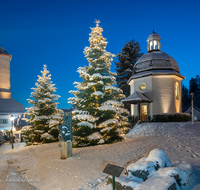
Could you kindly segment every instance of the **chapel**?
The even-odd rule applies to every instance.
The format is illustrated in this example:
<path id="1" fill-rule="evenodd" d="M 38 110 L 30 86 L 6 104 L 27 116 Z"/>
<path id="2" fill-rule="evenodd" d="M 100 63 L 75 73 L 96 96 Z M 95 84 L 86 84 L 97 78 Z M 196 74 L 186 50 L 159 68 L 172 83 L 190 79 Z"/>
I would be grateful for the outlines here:
<path id="1" fill-rule="evenodd" d="M 132 75 L 128 81 L 128 83 L 130 86 L 130 96 L 122 100 L 123 103 L 129 103 L 131 106 L 131 116 L 138 116 L 139 120 L 143 121 L 147 121 L 148 119 L 153 117 L 153 114 L 160 113 L 178 113 L 182 112 L 181 97 L 181 82 L 185 77 L 180 74 L 179 66 L 173 57 L 161 51 L 161 44 L 160 42 L 161 38 L 158 33 L 154 32 L 149 35 L 147 42 L 147 53 L 141 56 L 136 63 L 133 68 Z"/>

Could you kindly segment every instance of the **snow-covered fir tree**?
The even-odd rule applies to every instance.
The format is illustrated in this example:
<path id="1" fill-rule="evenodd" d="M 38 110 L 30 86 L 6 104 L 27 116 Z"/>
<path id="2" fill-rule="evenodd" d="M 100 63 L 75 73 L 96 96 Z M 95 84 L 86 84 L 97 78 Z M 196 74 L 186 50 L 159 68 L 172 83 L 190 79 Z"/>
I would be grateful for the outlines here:
<path id="1" fill-rule="evenodd" d="M 56 101 L 60 96 L 53 93 L 57 91 L 56 90 L 55 84 L 52 84 L 51 77 L 51 73 L 50 75 L 46 65 L 44 65 L 43 70 L 42 72 L 41 70 L 42 75 L 38 77 L 36 84 L 35 82 L 36 88 L 31 88 L 35 91 L 31 93 L 31 97 L 34 99 L 28 99 L 30 104 L 34 105 L 33 106 L 29 108 L 25 108 L 27 109 L 27 113 L 26 114 L 30 117 L 28 118 L 24 118 L 24 119 L 29 125 L 22 128 L 22 132 L 24 133 L 24 138 L 26 143 L 29 144 L 45 143 L 49 142 L 53 142 L 58 140 L 59 131 L 57 126 L 62 122 L 63 111 L 58 109 L 57 108 L 58 101 L 57 103 Z"/>
<path id="2" fill-rule="evenodd" d="M 87 146 L 106 143 L 109 143 L 122 140 L 125 138 L 125 133 L 128 132 L 128 128 L 129 124 L 126 116 L 130 113 L 127 110 L 123 108 L 123 104 L 117 100 L 125 98 L 123 91 L 115 86 L 116 84 L 115 74 L 110 71 L 111 62 L 115 55 L 108 52 L 106 50 L 107 43 L 105 38 L 102 35 L 103 29 L 99 25 L 100 21 L 95 20 L 96 27 L 92 28 L 89 39 L 90 45 L 89 47 L 85 47 L 84 52 L 86 58 L 89 63 L 89 66 L 79 67 L 77 71 L 80 75 L 83 81 L 81 82 L 74 82 L 75 86 L 78 90 L 72 90 L 69 92 L 75 96 L 68 99 L 68 103 L 72 104 L 75 108 L 72 119 L 73 121 L 73 145 L 76 147 Z"/>
<path id="3" fill-rule="evenodd" d="M 144 54 L 140 52 L 140 47 L 139 42 L 135 42 L 134 38 L 133 40 L 127 42 L 122 49 L 122 52 L 121 52 L 117 54 L 118 60 L 118 62 L 115 62 L 116 66 L 117 76 L 116 78 L 117 84 L 118 87 L 123 90 L 123 92 L 127 98 L 130 94 L 130 87 L 127 83 L 127 82 L 130 78 L 132 74 L 133 67 L 137 61 L 137 60 Z"/>

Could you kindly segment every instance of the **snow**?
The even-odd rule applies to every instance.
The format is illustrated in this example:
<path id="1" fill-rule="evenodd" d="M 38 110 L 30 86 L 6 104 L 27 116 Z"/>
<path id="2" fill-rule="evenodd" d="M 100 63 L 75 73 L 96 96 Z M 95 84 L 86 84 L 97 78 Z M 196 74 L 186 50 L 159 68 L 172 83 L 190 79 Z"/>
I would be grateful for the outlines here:
<path id="1" fill-rule="evenodd" d="M 49 122 L 49 126 L 50 128 L 54 126 L 59 124 L 59 121 L 57 120 L 52 120 L 52 118 Z"/>
<path id="2" fill-rule="evenodd" d="M 84 111 L 75 109 L 75 110 L 72 111 L 73 114 L 77 114 L 75 113 L 82 114 L 90 114 L 86 111 Z"/>
<path id="3" fill-rule="evenodd" d="M 123 113 L 130 114 L 128 110 L 123 108 L 117 108 L 117 111 L 122 114 Z"/>
<path id="4" fill-rule="evenodd" d="M 96 126 L 88 122 L 84 121 L 81 122 L 80 122 L 76 125 L 81 126 L 87 126 L 91 128 L 94 128 Z"/>
<path id="5" fill-rule="evenodd" d="M 33 119 L 36 121 L 47 119 L 49 119 L 49 117 L 44 115 L 45 116 L 37 116 Z"/>
<path id="6" fill-rule="evenodd" d="M 31 127 L 33 126 L 29 125 L 28 126 L 24 126 L 21 130 L 22 132 L 26 131 L 31 130 Z"/>
<path id="7" fill-rule="evenodd" d="M 94 122 L 99 119 L 99 118 L 91 116 L 92 115 L 84 114 L 76 114 L 78 115 L 74 115 L 72 118 L 72 120 L 77 120 L 75 119 L 82 120 L 86 120 L 92 122 Z"/>
<path id="8" fill-rule="evenodd" d="M 110 131 L 112 128 L 113 127 L 107 127 L 103 128 L 100 132 Z"/>
<path id="9" fill-rule="evenodd" d="M 128 175 L 129 177 L 134 176 L 132 173 L 133 172 L 137 172 L 135 171 L 142 170 L 148 172 L 148 173 L 147 177 L 149 178 L 150 177 L 156 172 L 155 167 L 155 166 L 154 162 L 150 161 L 139 161 L 135 163 L 128 166 L 127 169 Z"/>
<path id="10" fill-rule="evenodd" d="M 58 115 L 51 115 L 51 118 L 54 119 L 58 119 L 62 120 L 64 118 L 62 116 Z"/>
<path id="11" fill-rule="evenodd" d="M 105 86 L 105 90 L 112 90 L 122 93 L 124 92 L 119 88 L 114 86 Z"/>
<path id="12" fill-rule="evenodd" d="M 112 100 L 109 100 L 105 102 L 101 105 L 103 106 L 106 105 L 117 106 L 115 107 L 123 106 L 123 104 L 121 102 Z"/>
<path id="13" fill-rule="evenodd" d="M 156 149 L 152 150 L 149 154 L 149 155 L 146 160 L 147 161 L 153 161 L 156 166 L 156 163 L 158 163 L 160 167 L 167 167 L 171 166 L 171 163 L 169 158 L 166 154 L 162 149 Z"/>
<path id="14" fill-rule="evenodd" d="M 41 135 L 41 138 L 49 139 L 54 137 L 53 136 L 47 133 L 45 133 Z"/>
<path id="15" fill-rule="evenodd" d="M 108 110 L 116 111 L 116 107 L 109 105 L 104 105 L 100 107 L 99 106 L 99 110 L 105 111 Z"/>
<path id="16" fill-rule="evenodd" d="M 152 150 L 158 147 L 164 150 L 171 161 L 172 166 L 184 170 L 190 171 L 192 166 L 195 177 L 194 178 L 187 187 L 181 187 L 182 190 L 200 190 L 200 174 L 199 170 L 200 166 L 200 123 L 196 123 L 193 125 L 189 122 L 185 123 L 164 123 L 140 124 L 140 128 L 147 129 L 146 133 L 138 127 L 138 131 L 137 136 L 134 132 L 133 136 L 124 141 L 111 144 L 101 145 L 91 147 L 73 148 L 73 157 L 66 160 L 60 160 L 60 148 L 57 143 L 51 143 L 34 146 L 22 146 L 19 148 L 15 142 L 15 150 L 10 149 L 4 153 L 8 155 L 8 160 L 12 159 L 13 163 L 9 167 L 14 167 L 23 177 L 27 176 L 26 178 L 32 180 L 37 179 L 41 180 L 38 184 L 30 182 L 33 186 L 37 186 L 38 189 L 42 189 L 81 190 L 112 190 L 112 185 L 107 186 L 106 183 L 107 176 L 101 171 L 105 168 L 100 167 L 103 160 L 106 160 L 110 163 L 115 163 L 115 165 L 126 167 L 132 163 L 137 162 L 144 155 L 146 158 Z M 160 190 L 164 185 L 168 185 L 174 183 L 174 178 L 170 177 L 166 179 L 162 177 L 154 177 L 154 182 L 147 180 L 146 186 L 138 185 L 137 189 L 150 190 Z M 138 178 L 133 178 L 135 182 L 134 183 L 139 182 Z M 121 177 L 115 180 L 122 179 L 123 173 L 122 173 Z M 179 159 L 187 161 L 176 161 Z"/>
<path id="17" fill-rule="evenodd" d="M 122 175 L 120 177 L 115 179 L 117 183 L 118 182 L 123 186 L 127 186 L 131 187 L 135 189 L 140 183 L 141 185 L 142 180 L 143 181 L 141 178 L 133 177 L 129 177 Z"/>
<path id="18" fill-rule="evenodd" d="M 141 184 L 137 186 L 134 190 L 168 190 L 168 189 L 172 184 L 176 183 L 175 179 L 171 177 L 167 177 L 169 178 L 154 178 L 153 180 L 149 180 L 149 179 L 144 183 Z M 180 187 L 176 186 L 176 190 L 179 190 L 179 188 Z"/>
<path id="19" fill-rule="evenodd" d="M 101 134 L 98 132 L 96 132 L 92 134 L 87 137 L 91 140 L 101 139 L 99 138 L 101 138 Z"/>
<path id="20" fill-rule="evenodd" d="M 176 132 L 178 131 L 182 131 L 182 134 L 186 135 L 190 135 L 190 132 L 185 130 L 184 131 L 184 126 L 188 124 L 187 123 L 183 123 L 179 122 L 180 123 L 163 123 L 154 122 L 150 123 L 142 124 L 138 124 L 127 134 L 126 135 L 127 138 L 141 137 L 144 136 L 158 136 L 162 135 L 170 136 L 178 133 Z"/>
<path id="21" fill-rule="evenodd" d="M 34 130 L 34 132 L 41 133 L 45 132 L 43 131 L 45 130 Z"/>
<path id="22" fill-rule="evenodd" d="M 100 91 L 98 91 L 91 94 L 92 95 L 101 96 L 105 95 Z"/>
<path id="23" fill-rule="evenodd" d="M 116 119 L 110 119 L 106 120 L 106 121 L 101 123 L 98 127 L 101 128 L 104 126 L 108 126 L 106 125 L 117 123 L 119 121 Z"/>

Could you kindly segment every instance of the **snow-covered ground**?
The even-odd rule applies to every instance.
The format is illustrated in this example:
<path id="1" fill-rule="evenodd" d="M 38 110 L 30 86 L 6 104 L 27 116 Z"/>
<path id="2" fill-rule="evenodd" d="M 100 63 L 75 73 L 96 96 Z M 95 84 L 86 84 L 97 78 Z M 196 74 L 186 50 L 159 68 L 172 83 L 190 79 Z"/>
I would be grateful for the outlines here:
<path id="1" fill-rule="evenodd" d="M 127 134 L 127 138 L 125 141 L 107 145 L 100 145 L 92 147 L 80 148 L 73 149 L 73 157 L 66 160 L 60 160 L 60 148 L 57 143 L 54 143 L 27 147 L 21 146 L 17 149 L 13 150 L 8 150 L 4 152 L 8 157 L 10 164 L 14 168 L 25 178 L 28 179 L 30 184 L 41 190 L 96 190 L 98 189 L 105 190 L 106 187 L 101 182 L 105 180 L 106 176 L 102 171 L 105 165 L 106 161 L 117 164 L 120 166 L 126 167 L 130 164 L 136 161 L 144 155 L 148 155 L 150 151 L 156 148 L 160 148 L 164 150 L 170 159 L 172 161 L 181 160 L 186 161 L 191 164 L 195 175 L 196 182 L 192 182 L 191 187 L 192 190 L 200 190 L 200 123 L 196 123 L 193 125 L 189 122 L 187 123 L 152 123 L 140 124 L 136 126 Z M 112 188 L 109 185 L 107 189 Z"/>

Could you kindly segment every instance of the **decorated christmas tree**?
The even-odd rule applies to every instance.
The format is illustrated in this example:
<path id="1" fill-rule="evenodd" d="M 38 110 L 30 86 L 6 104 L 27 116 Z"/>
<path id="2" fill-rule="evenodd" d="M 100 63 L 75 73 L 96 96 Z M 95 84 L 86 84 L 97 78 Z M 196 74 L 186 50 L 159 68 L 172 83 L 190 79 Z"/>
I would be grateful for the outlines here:
<path id="1" fill-rule="evenodd" d="M 88 146 L 93 145 L 113 142 L 122 140 L 125 138 L 125 134 L 128 130 L 129 123 L 126 117 L 129 113 L 118 100 L 125 98 L 123 91 L 115 86 L 116 85 L 115 74 L 110 71 L 111 62 L 115 55 L 108 52 L 106 50 L 107 43 L 105 38 L 102 35 L 103 29 L 99 25 L 100 21 L 95 20 L 96 27 L 92 28 L 89 39 L 90 45 L 89 47 L 85 47 L 84 52 L 86 58 L 90 66 L 79 67 L 77 72 L 79 73 L 83 81 L 81 82 L 74 82 L 75 86 L 78 90 L 71 90 L 70 93 L 76 97 L 70 97 L 67 102 L 71 104 L 76 108 L 73 112 L 73 145 L 76 147 Z"/>
<path id="2" fill-rule="evenodd" d="M 51 77 L 51 73 L 50 75 L 46 65 L 45 64 L 42 72 L 41 70 L 42 76 L 38 76 L 37 82 L 35 83 L 36 87 L 37 88 L 31 88 L 35 91 L 30 94 L 33 99 L 28 99 L 30 104 L 34 105 L 33 106 L 29 108 L 25 108 L 27 109 L 27 113 L 26 114 L 30 117 L 28 118 L 24 118 L 24 119 L 29 125 L 22 128 L 22 132 L 24 133 L 24 139 L 27 144 L 33 144 L 42 143 L 53 142 L 58 140 L 58 136 L 59 134 L 57 125 L 58 126 L 62 121 L 62 119 L 63 111 L 56 108 L 58 103 L 56 101 L 60 96 L 53 93 L 57 91 L 56 90 L 55 84 L 52 84 Z"/>

